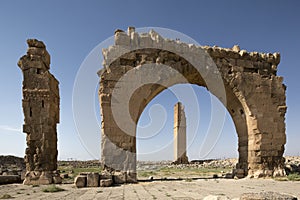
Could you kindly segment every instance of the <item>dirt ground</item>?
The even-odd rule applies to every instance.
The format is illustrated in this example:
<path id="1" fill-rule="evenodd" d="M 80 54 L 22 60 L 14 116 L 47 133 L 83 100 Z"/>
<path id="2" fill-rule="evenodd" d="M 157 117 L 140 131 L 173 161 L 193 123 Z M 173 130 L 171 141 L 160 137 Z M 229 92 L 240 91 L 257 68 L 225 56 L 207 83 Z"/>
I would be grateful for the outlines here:
<path id="1" fill-rule="evenodd" d="M 28 186 L 20 184 L 0 185 L 0 198 L 4 195 L 9 195 L 15 199 L 57 199 L 61 200 L 66 199 L 82 199 L 86 200 L 91 199 L 202 199 L 210 195 L 218 196 L 223 198 L 226 197 L 233 199 L 239 198 L 244 193 L 270 191 L 292 195 L 300 198 L 300 181 L 296 182 L 288 181 L 277 181 L 270 179 L 262 179 L 258 180 L 252 179 L 242 179 L 238 180 L 230 179 L 201 179 L 197 180 L 167 181 L 142 182 L 135 184 L 129 184 L 105 188 L 76 188 L 71 184 L 56 185 L 66 190 L 64 191 L 53 193 L 48 193 L 41 191 L 50 186 Z"/>

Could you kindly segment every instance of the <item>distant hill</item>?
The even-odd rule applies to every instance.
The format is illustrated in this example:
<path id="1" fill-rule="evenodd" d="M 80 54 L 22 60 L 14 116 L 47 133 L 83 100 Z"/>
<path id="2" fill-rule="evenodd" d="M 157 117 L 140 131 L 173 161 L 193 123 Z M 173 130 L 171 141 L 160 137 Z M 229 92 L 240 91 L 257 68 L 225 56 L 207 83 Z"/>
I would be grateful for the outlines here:
<path id="1" fill-rule="evenodd" d="M 5 169 L 9 169 L 13 167 L 13 168 L 24 169 L 26 168 L 25 161 L 24 163 L 24 158 L 22 158 L 10 155 L 6 156 L 0 155 L 0 168 Z"/>

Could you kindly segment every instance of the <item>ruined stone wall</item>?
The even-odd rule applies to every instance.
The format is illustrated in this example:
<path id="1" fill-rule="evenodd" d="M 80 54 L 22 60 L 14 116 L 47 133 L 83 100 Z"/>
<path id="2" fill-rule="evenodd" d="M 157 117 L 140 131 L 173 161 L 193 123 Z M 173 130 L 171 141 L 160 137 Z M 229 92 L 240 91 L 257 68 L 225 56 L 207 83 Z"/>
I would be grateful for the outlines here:
<path id="1" fill-rule="evenodd" d="M 247 175 L 258 177 L 284 175 L 283 165 L 284 161 L 282 157 L 286 141 L 285 130 L 285 114 L 286 110 L 285 97 L 285 86 L 283 82 L 283 78 L 276 75 L 280 57 L 279 53 L 272 54 L 268 53 L 249 52 L 242 50 L 237 46 L 230 48 L 199 46 L 184 43 L 163 38 L 154 31 L 141 34 L 136 33 L 133 28 L 129 28 L 127 33 L 118 30 L 115 34 L 115 45 L 103 50 L 104 62 L 104 69 L 98 72 L 100 79 L 99 97 L 102 119 L 102 164 L 111 170 L 135 172 L 136 148 L 136 125 L 143 110 L 150 101 L 163 90 L 175 84 L 182 83 L 190 83 L 205 87 L 222 102 L 229 112 L 233 120 L 238 135 L 239 147 L 239 162 L 237 166 L 239 178 Z M 118 108 L 118 112 L 114 114 L 114 108 Z M 118 95 L 124 97 L 118 99 Z M 156 82 L 151 82 L 154 78 Z M 128 101 L 126 105 L 122 103 Z M 126 115 L 127 111 L 130 116 Z"/>
<path id="2" fill-rule="evenodd" d="M 43 42 L 33 39 L 29 39 L 27 42 L 29 47 L 27 51 L 27 54 L 20 58 L 18 65 L 21 69 L 23 73 L 23 97 L 22 104 L 24 115 L 24 119 L 23 132 L 27 133 L 26 142 L 27 140 L 27 146 L 25 154 L 26 171 L 27 171 L 24 182 L 24 184 L 50 184 L 55 182 L 57 183 L 61 181 L 57 172 L 57 133 L 56 126 L 59 121 L 59 91 L 57 79 L 49 72 L 50 64 L 50 56 Z"/>

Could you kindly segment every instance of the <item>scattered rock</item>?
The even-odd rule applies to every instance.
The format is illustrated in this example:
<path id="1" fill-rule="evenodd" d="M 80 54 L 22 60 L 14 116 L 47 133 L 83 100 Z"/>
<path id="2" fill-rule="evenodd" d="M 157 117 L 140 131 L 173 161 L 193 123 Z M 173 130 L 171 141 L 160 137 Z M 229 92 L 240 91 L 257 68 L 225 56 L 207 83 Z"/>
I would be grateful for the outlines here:
<path id="1" fill-rule="evenodd" d="M 204 197 L 203 200 L 229 200 L 229 198 L 225 196 L 218 196 L 214 195 L 211 195 Z"/>
<path id="2" fill-rule="evenodd" d="M 234 177 L 232 173 L 226 173 L 224 177 L 224 178 L 231 179 Z"/>
<path id="3" fill-rule="evenodd" d="M 112 186 L 113 182 L 112 179 L 102 179 L 104 180 L 100 180 L 100 187 L 108 187 Z"/>
<path id="4" fill-rule="evenodd" d="M 62 183 L 62 178 L 59 176 L 53 176 L 52 180 L 53 178 L 53 181 L 54 184 L 58 184 Z"/>

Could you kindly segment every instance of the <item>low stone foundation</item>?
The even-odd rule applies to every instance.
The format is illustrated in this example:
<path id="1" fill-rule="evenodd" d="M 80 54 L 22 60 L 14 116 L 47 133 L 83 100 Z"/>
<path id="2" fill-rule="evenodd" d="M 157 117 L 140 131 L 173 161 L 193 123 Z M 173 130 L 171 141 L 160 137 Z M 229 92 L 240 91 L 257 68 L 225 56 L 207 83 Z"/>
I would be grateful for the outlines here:
<path id="1" fill-rule="evenodd" d="M 75 178 L 74 183 L 77 188 L 88 187 L 108 187 L 114 185 L 122 184 L 127 183 L 135 183 L 137 182 L 136 173 L 118 172 L 114 171 L 116 172 L 108 173 L 110 172 L 104 172 L 100 174 L 98 173 L 92 172 L 84 173 L 86 172 L 81 173 Z"/>
<path id="2" fill-rule="evenodd" d="M 50 172 L 52 171 L 29 171 L 31 172 L 27 172 L 25 176 L 25 181 L 24 179 L 23 184 L 28 185 L 41 185 L 54 184 L 58 184 L 62 183 L 62 180 L 60 176 L 58 171 Z"/>

